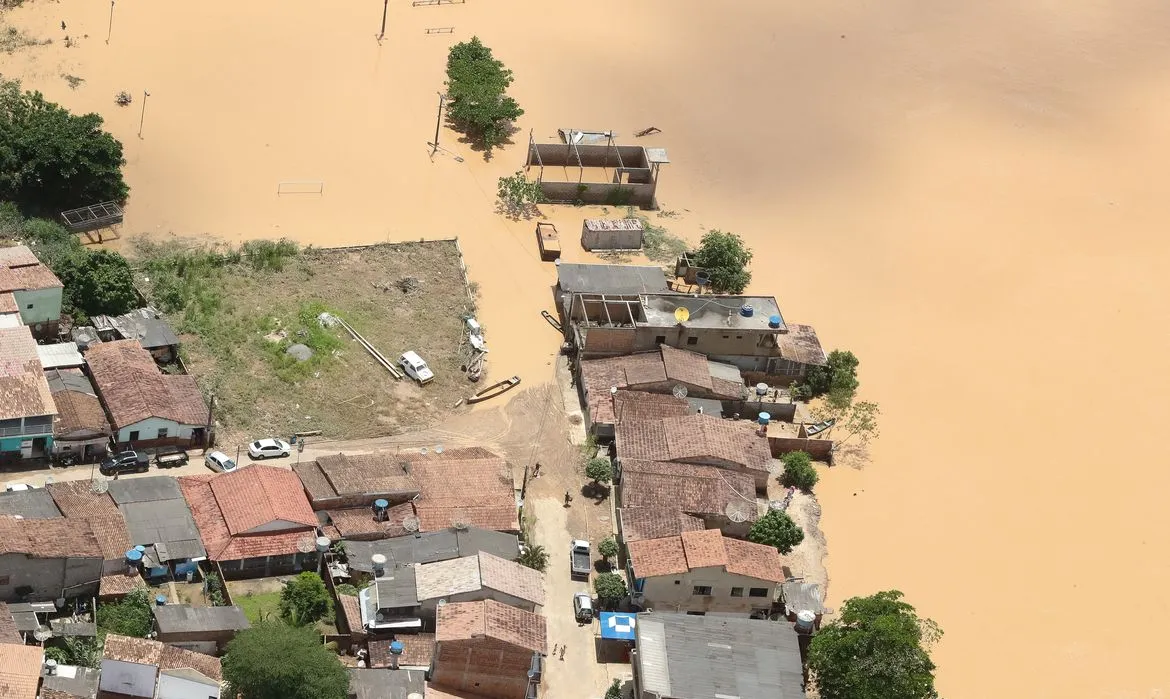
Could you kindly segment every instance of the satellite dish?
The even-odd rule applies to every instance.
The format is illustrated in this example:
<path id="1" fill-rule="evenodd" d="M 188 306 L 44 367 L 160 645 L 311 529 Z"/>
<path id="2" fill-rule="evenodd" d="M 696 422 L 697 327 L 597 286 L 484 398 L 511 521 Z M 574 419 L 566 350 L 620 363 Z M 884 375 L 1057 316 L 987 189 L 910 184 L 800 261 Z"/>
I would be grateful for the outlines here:
<path id="1" fill-rule="evenodd" d="M 91 482 L 91 491 L 96 494 L 103 494 L 108 492 L 109 485 L 107 480 L 100 479 L 96 479 Z"/>
<path id="2" fill-rule="evenodd" d="M 403 529 L 409 532 L 417 532 L 420 527 L 420 521 L 418 517 L 411 515 L 403 517 L 402 523 Z"/>
<path id="3" fill-rule="evenodd" d="M 297 545 L 298 550 L 302 553 L 309 553 L 316 550 L 316 539 L 312 536 L 304 536 L 298 540 Z"/>
<path id="4" fill-rule="evenodd" d="M 689 318 L 690 313 L 688 308 L 681 306 L 674 311 L 674 316 L 676 321 L 680 324 L 686 322 Z"/>
<path id="5" fill-rule="evenodd" d="M 38 626 L 33 633 L 34 638 L 39 642 L 43 643 L 45 641 L 53 637 L 53 632 L 49 627 L 43 626 Z"/>
<path id="6" fill-rule="evenodd" d="M 749 513 L 746 503 L 739 501 L 734 501 L 729 503 L 725 508 L 725 513 L 730 521 L 734 523 L 742 523 L 747 521 Z"/>
<path id="7" fill-rule="evenodd" d="M 674 397 L 681 399 L 685 398 L 688 394 L 688 390 L 684 385 L 680 384 L 676 384 L 672 389 L 672 393 Z"/>
<path id="8" fill-rule="evenodd" d="M 436 445 L 434 448 L 434 452 L 437 454 L 442 454 L 444 450 L 443 446 L 441 445 Z"/>

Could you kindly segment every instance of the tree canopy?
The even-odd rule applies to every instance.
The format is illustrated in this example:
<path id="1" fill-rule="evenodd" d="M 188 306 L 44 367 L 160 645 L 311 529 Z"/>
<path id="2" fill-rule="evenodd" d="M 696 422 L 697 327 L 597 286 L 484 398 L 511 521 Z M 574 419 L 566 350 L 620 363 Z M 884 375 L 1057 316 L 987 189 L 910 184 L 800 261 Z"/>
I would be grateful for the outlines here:
<path id="1" fill-rule="evenodd" d="M 806 492 L 810 492 L 819 479 L 818 473 L 813 466 L 810 455 L 802 451 L 795 451 L 780 457 L 785 468 L 780 480 L 785 487 L 794 487 Z"/>
<path id="2" fill-rule="evenodd" d="M 102 128 L 103 120 L 98 114 L 74 115 L 55 103 L 46 101 L 41 93 L 23 91 L 18 82 L 0 80 L 0 199 L 14 202 L 24 211 L 46 216 L 56 216 L 60 211 L 105 201 L 124 202 L 130 193 L 120 170 L 125 163 L 120 142 Z"/>
<path id="3" fill-rule="evenodd" d="M 857 375 L 859 360 L 851 351 L 834 350 L 828 355 L 826 366 L 812 366 L 796 391 L 797 397 L 805 399 L 827 396 L 830 403 L 839 407 L 843 407 L 851 402 L 859 386 Z"/>
<path id="4" fill-rule="evenodd" d="M 928 654 L 929 647 L 941 636 L 941 631 L 932 620 L 919 618 L 914 607 L 903 601 L 901 592 L 894 590 L 846 600 L 839 618 L 823 627 L 813 639 L 808 651 L 808 669 L 822 699 L 935 699 L 934 676 L 935 666 Z"/>
<path id="5" fill-rule="evenodd" d="M 230 688 L 223 696 L 234 696 L 238 693 L 244 699 L 346 699 L 348 690 L 348 673 L 336 656 L 321 644 L 319 635 L 307 628 L 289 626 L 280 622 L 265 621 L 241 632 L 228 644 L 228 652 L 222 660 L 222 672 Z"/>
<path id="6" fill-rule="evenodd" d="M 309 625 L 331 614 L 332 610 L 332 599 L 321 577 L 314 572 L 306 571 L 287 582 L 282 590 L 279 609 L 281 617 L 291 624 L 298 625 Z"/>
<path id="7" fill-rule="evenodd" d="M 599 601 L 604 606 L 611 607 L 621 602 L 627 595 L 627 586 L 624 578 L 619 574 L 611 572 L 599 574 L 592 582 Z"/>
<path id="8" fill-rule="evenodd" d="M 597 484 L 608 484 L 613 478 L 613 468 L 610 459 L 603 457 L 594 457 L 587 462 L 585 472 L 587 477 Z"/>
<path id="9" fill-rule="evenodd" d="M 781 554 L 787 554 L 804 540 L 804 533 L 795 523 L 788 514 L 780 510 L 769 510 L 766 514 L 754 523 L 749 531 L 748 539 L 753 542 L 775 547 Z"/>
<path id="10" fill-rule="evenodd" d="M 509 124 L 524 113 L 515 100 L 505 94 L 514 79 L 511 71 L 493 56 L 491 49 L 483 44 L 478 37 L 473 36 L 471 40 L 456 44 L 450 48 L 447 64 L 447 77 L 448 115 L 457 127 L 479 142 L 490 152 L 491 148 L 504 142 L 509 137 Z"/>
<path id="11" fill-rule="evenodd" d="M 712 229 L 704 235 L 692 259 L 694 264 L 708 273 L 712 290 L 718 293 L 741 294 L 751 281 L 751 274 L 748 268 L 753 255 L 737 234 Z"/>
<path id="12" fill-rule="evenodd" d="M 619 551 L 619 547 L 615 539 L 612 535 L 602 540 L 598 545 L 598 551 L 603 557 L 607 559 L 616 557 Z"/>
<path id="13" fill-rule="evenodd" d="M 544 547 L 538 544 L 529 544 L 521 553 L 517 561 L 522 565 L 542 572 L 546 570 L 549 562 L 549 556 Z"/>

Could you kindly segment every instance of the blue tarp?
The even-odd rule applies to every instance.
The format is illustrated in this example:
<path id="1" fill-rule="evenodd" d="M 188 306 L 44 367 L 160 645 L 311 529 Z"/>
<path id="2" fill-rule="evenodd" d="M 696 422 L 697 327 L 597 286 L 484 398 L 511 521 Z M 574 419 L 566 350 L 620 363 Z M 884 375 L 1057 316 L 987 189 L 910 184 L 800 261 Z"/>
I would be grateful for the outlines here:
<path id="1" fill-rule="evenodd" d="M 606 612 L 601 612 L 600 619 L 601 637 L 605 639 L 634 641 L 635 637 L 636 614 L 632 613 Z"/>

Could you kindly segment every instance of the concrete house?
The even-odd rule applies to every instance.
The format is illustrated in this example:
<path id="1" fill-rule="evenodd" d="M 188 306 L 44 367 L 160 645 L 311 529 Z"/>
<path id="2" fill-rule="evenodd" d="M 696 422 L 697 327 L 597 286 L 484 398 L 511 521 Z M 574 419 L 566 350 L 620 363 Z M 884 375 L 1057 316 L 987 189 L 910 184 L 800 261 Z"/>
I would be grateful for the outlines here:
<path id="1" fill-rule="evenodd" d="M 547 654 L 547 623 L 544 617 L 492 600 L 445 604 L 438 610 L 436 628 L 436 644 L 431 675 L 432 683 L 442 689 L 461 691 L 493 699 L 521 699 L 536 696 L 535 686 L 540 682 L 543 656 Z"/>
<path id="2" fill-rule="evenodd" d="M 15 307 L 23 324 L 30 327 L 34 335 L 41 338 L 51 337 L 56 334 L 62 308 L 63 284 L 31 251 L 26 245 L 0 248 L 0 311 Z"/>
<path id="3" fill-rule="evenodd" d="M 96 594 L 101 576 L 103 558 L 92 529 L 85 521 L 71 521 L 64 518 L 28 519 L 10 516 L 0 516 L 0 601 L 50 601 L 60 598 L 86 597 Z"/>
<path id="4" fill-rule="evenodd" d="M 749 422 L 726 420 L 703 414 L 635 422 L 622 422 L 615 427 L 615 441 L 617 456 L 623 463 L 632 460 L 687 463 L 712 466 L 749 475 L 753 478 L 757 491 L 766 489 L 772 457 L 767 438 L 759 433 L 756 426 Z"/>
<path id="5" fill-rule="evenodd" d="M 636 629 L 636 649 L 631 655 L 634 678 L 634 699 L 710 699 L 714 697 L 736 697 L 740 699 L 804 699 L 803 670 L 797 636 L 790 623 L 691 615 L 656 611 L 638 615 Z"/>
<path id="6" fill-rule="evenodd" d="M 357 618 L 352 618 L 352 596 L 342 604 L 351 633 L 369 635 L 393 633 L 404 630 L 419 629 L 423 626 L 415 585 L 416 566 L 388 566 L 377 568 L 374 573 L 374 584 L 361 590 L 357 598 Z"/>
<path id="7" fill-rule="evenodd" d="M 207 554 L 201 542 L 198 529 L 175 478 L 167 476 L 151 476 L 147 477 L 109 481 L 108 492 L 122 516 L 132 544 L 143 547 L 140 563 L 143 575 L 148 578 L 165 578 L 172 575 L 181 576 L 195 569 Z"/>
<path id="8" fill-rule="evenodd" d="M 751 526 L 759 517 L 759 507 L 755 495 L 755 481 L 751 475 L 701 465 L 623 460 L 621 464 L 621 482 L 619 488 L 619 530 L 625 541 L 643 538 L 636 525 L 633 531 L 627 532 L 626 521 L 631 514 L 638 522 L 636 511 L 645 508 L 656 511 L 666 511 L 698 518 L 702 528 L 719 530 L 732 537 L 745 538 Z M 684 521 L 675 516 L 666 518 L 666 523 Z"/>
<path id="9" fill-rule="evenodd" d="M 24 459 L 45 457 L 50 451 L 53 439 L 53 422 L 57 411 L 37 353 L 37 345 L 28 327 L 0 328 L 0 463 Z"/>
<path id="10" fill-rule="evenodd" d="M 119 697 L 141 697 L 149 699 L 221 699 L 222 673 L 220 659 L 168 645 L 157 641 L 109 634 L 106 638 L 101 663 L 101 675 L 99 685 L 99 697 L 107 693 Z"/>
<path id="11" fill-rule="evenodd" d="M 95 389 L 87 376 L 80 369 L 54 369 L 45 373 L 58 416 L 53 426 L 54 440 L 52 450 L 54 455 L 70 454 L 81 463 L 104 458 L 112 431 Z"/>
<path id="12" fill-rule="evenodd" d="M 141 347 L 136 340 L 122 340 L 91 346 L 85 354 L 90 373 L 110 419 L 118 445 L 132 445 L 136 448 L 167 445 L 197 445 L 205 443 L 209 416 L 207 406 L 193 376 L 163 374 L 149 352 Z"/>
<path id="13" fill-rule="evenodd" d="M 254 465 L 226 473 L 178 478 L 184 496 L 192 511 L 208 557 L 219 564 L 227 578 L 261 577 L 316 569 L 319 557 L 312 545 L 317 536 L 317 519 L 306 498 L 301 482 L 293 472 L 282 468 Z"/>
<path id="14" fill-rule="evenodd" d="M 418 565 L 470 556 L 483 552 L 514 562 L 519 556 L 519 542 L 516 535 L 472 527 L 465 529 L 450 528 L 431 532 L 419 532 L 406 536 L 375 541 L 345 541 L 350 570 L 373 572 L 372 556 L 378 554 L 400 565 Z"/>
<path id="15" fill-rule="evenodd" d="M 418 566 L 414 568 L 418 601 L 425 616 L 433 615 L 439 603 L 464 602 L 491 599 L 530 612 L 539 613 L 545 602 L 543 573 L 514 562 L 482 552 L 476 555 Z"/>
<path id="16" fill-rule="evenodd" d="M 725 537 L 717 530 L 684 532 L 676 537 L 638 540 L 627 543 L 627 564 L 633 602 L 645 608 L 714 615 L 767 618 L 780 585 L 787 579 L 784 560 L 774 547 Z"/>
<path id="17" fill-rule="evenodd" d="M 216 655 L 232 640 L 239 631 L 250 628 L 250 624 L 242 609 L 235 606 L 211 607 L 197 607 L 167 604 L 152 607 L 156 639 L 169 645 L 209 655 Z"/>
<path id="18" fill-rule="evenodd" d="M 103 558 L 98 597 L 108 600 L 120 598 L 135 588 L 146 586 L 138 569 L 130 565 L 126 559 L 126 553 L 134 546 L 121 511 L 108 492 L 95 492 L 89 480 L 50 483 L 44 490 L 51 496 L 57 507 L 69 522 L 85 522 L 91 527 Z"/>

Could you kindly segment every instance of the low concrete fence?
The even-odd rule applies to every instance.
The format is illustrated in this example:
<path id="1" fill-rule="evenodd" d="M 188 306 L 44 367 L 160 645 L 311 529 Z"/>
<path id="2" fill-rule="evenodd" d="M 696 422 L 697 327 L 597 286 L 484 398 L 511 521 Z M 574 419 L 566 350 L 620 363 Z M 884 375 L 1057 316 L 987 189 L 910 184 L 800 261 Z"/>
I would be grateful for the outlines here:
<path id="1" fill-rule="evenodd" d="M 792 452 L 803 451 L 809 454 L 813 460 L 832 463 L 832 452 L 834 444 L 833 440 L 784 437 L 769 437 L 768 440 L 770 450 L 774 459 Z"/>

